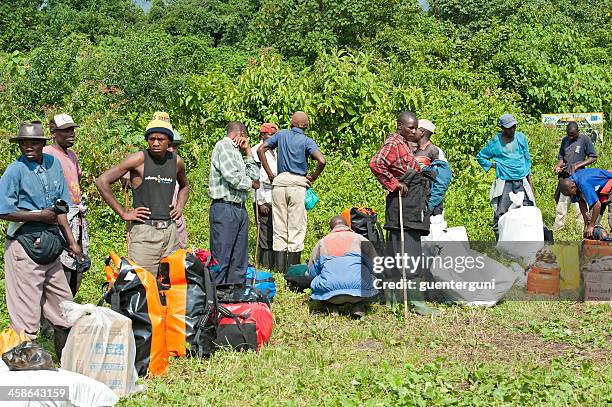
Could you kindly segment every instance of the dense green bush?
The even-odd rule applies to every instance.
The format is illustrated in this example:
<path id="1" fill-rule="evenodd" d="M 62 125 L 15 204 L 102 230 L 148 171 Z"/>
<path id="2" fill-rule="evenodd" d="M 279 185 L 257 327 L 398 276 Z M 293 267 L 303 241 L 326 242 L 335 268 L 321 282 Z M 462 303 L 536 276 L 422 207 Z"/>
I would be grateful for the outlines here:
<path id="1" fill-rule="evenodd" d="M 447 214 L 452 224 L 464 224 L 476 238 L 491 238 L 488 215 L 475 217 L 474 213 L 489 213 L 487 195 L 492 175 L 484 175 L 473 157 L 495 132 L 497 116 L 505 112 L 516 114 L 531 141 L 534 152 L 534 178 L 540 201 L 546 207 L 554 182 L 549 168 L 553 163 L 557 142 L 537 124 L 541 113 L 560 111 L 604 111 L 609 118 L 612 96 L 609 1 L 594 8 L 589 0 L 571 8 L 566 0 L 517 2 L 510 0 L 484 7 L 482 2 L 433 1 L 429 16 L 413 1 L 310 2 L 279 2 L 275 0 L 233 2 L 178 0 L 173 2 L 155 1 L 146 17 L 125 0 L 112 7 L 108 1 L 53 0 L 39 10 L 32 2 L 22 0 L 16 8 L 1 7 L 0 21 L 9 21 L 29 13 L 21 26 L 8 24 L 0 37 L 0 131 L 7 135 L 16 131 L 20 120 L 36 118 L 47 120 L 52 114 L 68 110 L 81 124 L 78 146 L 87 181 L 85 188 L 95 206 L 100 203 L 92 180 L 127 153 L 143 146 L 142 133 L 154 110 L 168 110 L 173 123 L 187 141 L 181 152 L 198 181 L 205 185 L 209 153 L 230 120 L 243 120 L 253 135 L 262 121 L 273 121 L 286 128 L 294 110 L 305 110 L 311 118 L 309 133 L 331 160 L 319 184 L 322 193 L 321 218 L 313 214 L 314 236 L 321 233 L 329 215 L 352 203 L 369 204 L 382 211 L 381 191 L 367 169 L 367 160 L 394 128 L 397 112 L 408 109 L 435 122 L 439 130 L 433 140 L 444 149 L 451 163 L 455 179 L 447 198 Z M 23 30 L 24 25 L 39 34 L 40 42 L 32 43 Z M 198 193 L 195 205 L 205 205 L 206 188 Z M 16 153 L 14 149 L 4 156 L 3 166 Z"/>

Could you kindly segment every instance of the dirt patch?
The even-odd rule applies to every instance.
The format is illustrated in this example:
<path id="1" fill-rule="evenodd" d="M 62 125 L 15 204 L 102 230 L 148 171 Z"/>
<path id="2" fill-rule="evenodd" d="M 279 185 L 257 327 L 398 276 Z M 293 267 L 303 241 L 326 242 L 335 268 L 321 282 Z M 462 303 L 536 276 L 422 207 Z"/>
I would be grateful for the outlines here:
<path id="1" fill-rule="evenodd" d="M 355 344 L 354 349 L 355 351 L 362 352 L 367 352 L 378 351 L 383 349 L 383 344 L 379 342 L 374 340 L 370 340 L 366 339 Z"/>
<path id="2" fill-rule="evenodd" d="M 476 328 L 469 333 L 464 331 L 460 341 L 446 341 L 432 349 L 433 356 L 437 357 L 441 356 L 449 360 L 472 363 L 503 362 L 511 363 L 522 362 L 530 362 L 545 366 L 549 365 L 555 357 L 570 357 L 603 365 L 609 364 L 609 350 L 597 348 L 588 349 L 578 348 L 570 344 L 544 340 L 536 334 L 516 332 L 498 328 L 495 332 L 480 330 Z"/>

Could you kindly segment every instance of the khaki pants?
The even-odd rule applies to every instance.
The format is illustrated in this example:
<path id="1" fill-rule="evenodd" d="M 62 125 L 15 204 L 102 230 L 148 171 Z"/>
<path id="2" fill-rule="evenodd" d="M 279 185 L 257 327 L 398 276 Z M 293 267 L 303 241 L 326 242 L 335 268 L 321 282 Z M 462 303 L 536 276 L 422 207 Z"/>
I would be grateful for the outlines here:
<path id="1" fill-rule="evenodd" d="M 303 186 L 281 186 L 273 185 L 272 196 L 273 247 L 273 251 L 278 251 L 301 252 L 304 247 L 304 243 L 307 227 L 307 215 L 305 207 L 305 200 L 306 188 Z M 296 177 L 296 182 L 303 182 L 304 177 L 286 174 L 287 177 Z"/>
<path id="2" fill-rule="evenodd" d="M 179 249 L 179 243 L 176 223 L 172 222 L 168 228 L 164 229 L 157 229 L 153 226 L 145 224 L 132 224 L 129 233 L 128 258 L 141 267 L 150 272 L 156 277 L 161 259 L 173 253 Z"/>
<path id="3" fill-rule="evenodd" d="M 553 230 L 557 231 L 563 227 L 565 223 L 565 219 L 567 215 L 569 206 L 573 206 L 574 208 L 576 218 L 577 226 L 581 228 L 583 227 L 583 220 L 578 203 L 572 204 L 570 197 L 560 194 L 559 200 L 556 207 L 556 214 L 555 221 L 553 226 Z"/>
<path id="4" fill-rule="evenodd" d="M 9 316 L 10 325 L 17 332 L 24 331 L 30 338 L 34 339 L 40 326 L 41 314 L 56 328 L 65 328 L 70 327 L 63 318 L 59 305 L 63 301 L 72 301 L 73 297 L 65 276 L 63 268 L 59 258 L 47 265 L 40 265 L 34 262 L 27 254 L 19 242 L 8 238 L 5 242 L 4 258 L 5 262 L 5 282 L 6 300 Z"/>

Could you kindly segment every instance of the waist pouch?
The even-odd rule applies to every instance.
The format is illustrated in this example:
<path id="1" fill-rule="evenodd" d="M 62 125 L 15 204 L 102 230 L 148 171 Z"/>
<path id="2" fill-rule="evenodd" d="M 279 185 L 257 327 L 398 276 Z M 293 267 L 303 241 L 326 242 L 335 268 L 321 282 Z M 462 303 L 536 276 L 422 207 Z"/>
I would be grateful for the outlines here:
<path id="1" fill-rule="evenodd" d="M 61 233 L 58 225 L 52 225 L 36 222 L 28 222 L 18 229 L 15 239 L 20 243 L 24 250 L 32 260 L 38 264 L 43 265 L 51 263 L 57 259 L 64 250 L 68 249 L 68 245 Z"/>

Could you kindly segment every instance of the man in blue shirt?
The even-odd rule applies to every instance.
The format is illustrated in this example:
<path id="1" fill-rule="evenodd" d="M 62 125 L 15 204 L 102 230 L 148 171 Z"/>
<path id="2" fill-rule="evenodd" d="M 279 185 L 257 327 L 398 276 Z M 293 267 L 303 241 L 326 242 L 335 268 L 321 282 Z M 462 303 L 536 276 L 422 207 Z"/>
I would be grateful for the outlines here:
<path id="1" fill-rule="evenodd" d="M 592 239 L 594 227 L 598 222 L 601 214 L 602 214 L 612 198 L 612 172 L 600 169 L 592 168 L 586 168 L 560 181 L 560 189 L 561 193 L 571 198 L 573 203 L 578 202 L 584 221 L 584 237 Z M 612 230 L 612 217 L 608 208 L 608 224 Z"/>
<path id="2" fill-rule="evenodd" d="M 272 184 L 273 249 L 275 253 L 275 262 L 278 271 L 284 273 L 291 265 L 299 264 L 307 227 L 307 218 L 305 206 L 306 189 L 315 181 L 324 169 L 326 162 L 324 157 L 313 140 L 305 135 L 305 130 L 308 126 L 308 116 L 303 112 L 297 112 L 292 116 L 291 123 L 292 128 L 279 131 L 272 137 L 264 142 L 258 151 L 260 161 Z M 266 152 L 278 147 L 277 170 L 278 175 L 274 176 L 266 157 Z M 312 175 L 308 175 L 308 157 L 313 158 L 317 163 L 316 170 Z"/>
<path id="3" fill-rule="evenodd" d="M 33 247 L 24 247 L 17 238 L 35 227 L 39 230 L 49 230 L 57 226 L 69 246 L 69 250 L 76 259 L 82 257 L 82 252 L 74 237 L 68 222 L 66 213 L 58 215 L 52 208 L 58 198 L 71 203 L 71 195 L 62 170 L 60 162 L 50 155 L 42 153 L 46 140 L 41 122 L 22 123 L 17 137 L 11 138 L 11 142 L 18 142 L 21 155 L 18 159 L 9 165 L 0 179 L 0 219 L 9 221 L 4 253 L 5 269 L 6 301 L 11 327 L 18 332 L 23 332 L 34 340 L 40 327 L 41 313 L 53 325 L 55 332 L 55 348 L 59 358 L 67 337 L 68 324 L 62 316 L 59 304 L 63 301 L 71 301 L 73 297 L 64 273 L 59 255 L 48 263 L 40 264 L 32 258 L 26 249 L 35 249 L 43 246 L 44 242 L 39 238 L 33 241 Z"/>
<path id="4" fill-rule="evenodd" d="M 482 168 L 487 172 L 493 167 L 496 172 L 496 178 L 492 186 L 489 197 L 494 213 L 494 223 L 493 228 L 497 240 L 498 236 L 498 221 L 508 210 L 512 203 L 509 196 L 510 192 L 517 193 L 521 191 L 525 192 L 523 206 L 535 206 L 535 199 L 531 179 L 531 162 L 528 143 L 524 133 L 515 131 L 518 123 L 512 115 L 506 113 L 499 118 L 499 126 L 503 129 L 493 137 L 478 154 L 476 158 Z"/>

